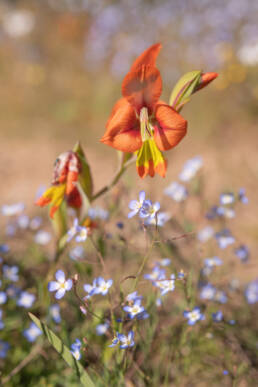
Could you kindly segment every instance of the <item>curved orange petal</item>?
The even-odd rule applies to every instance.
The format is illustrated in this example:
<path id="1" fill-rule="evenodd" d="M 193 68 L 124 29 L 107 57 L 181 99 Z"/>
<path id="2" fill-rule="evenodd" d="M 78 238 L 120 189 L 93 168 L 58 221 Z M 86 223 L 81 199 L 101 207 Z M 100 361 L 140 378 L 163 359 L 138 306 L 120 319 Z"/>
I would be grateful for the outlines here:
<path id="1" fill-rule="evenodd" d="M 158 43 L 151 46 L 147 49 L 136 59 L 131 67 L 131 71 L 135 71 L 135 70 L 143 65 L 150 65 L 151 67 L 155 67 L 157 57 L 162 46 L 160 43 Z"/>
<path id="2" fill-rule="evenodd" d="M 162 92 L 162 80 L 158 69 L 150 65 L 143 65 L 139 67 L 130 71 L 125 77 L 122 84 L 122 94 L 132 106 L 136 109 L 138 113 L 142 107 L 147 107 L 151 113 L 154 106 L 157 102 Z"/>
<path id="3" fill-rule="evenodd" d="M 165 104 L 157 104 L 156 108 L 155 115 L 157 122 L 155 126 L 154 133 L 154 138 L 158 148 L 162 151 L 168 150 L 176 146 L 182 139 L 185 135 L 187 131 L 187 121 L 171 107 Z"/>
<path id="4" fill-rule="evenodd" d="M 100 141 L 116 149 L 120 150 L 124 152 L 134 152 L 140 148 L 142 144 L 139 125 L 139 121 L 137 120 L 135 112 L 132 106 L 128 103 L 126 99 L 122 98 L 117 102 L 112 111 L 109 119 L 106 126 L 106 130 L 103 136 Z"/>
<path id="5" fill-rule="evenodd" d="M 218 77 L 219 74 L 215 72 L 208 72 L 201 74 L 200 84 L 199 82 L 199 84 L 195 90 L 195 91 L 199 91 L 201 89 L 205 87 L 211 82 Z"/>

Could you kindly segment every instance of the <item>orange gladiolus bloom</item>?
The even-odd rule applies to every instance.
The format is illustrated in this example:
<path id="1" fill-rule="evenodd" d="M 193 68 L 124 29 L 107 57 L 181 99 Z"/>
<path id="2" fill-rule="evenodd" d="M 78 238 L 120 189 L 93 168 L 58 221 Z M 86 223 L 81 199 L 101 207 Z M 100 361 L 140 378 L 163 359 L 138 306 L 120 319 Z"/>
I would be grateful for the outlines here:
<path id="1" fill-rule="evenodd" d="M 52 184 L 52 186 L 44 192 L 42 196 L 37 200 L 36 204 L 41 207 L 50 204 L 51 206 L 50 215 L 52 218 L 64 199 L 66 200 L 68 205 L 75 208 L 80 208 L 82 204 L 82 200 L 79 192 L 76 185 L 81 167 L 77 154 L 71 151 L 67 151 L 69 152 L 62 153 L 56 160 L 54 168 L 54 174 Z"/>
<path id="2" fill-rule="evenodd" d="M 187 130 L 187 121 L 170 106 L 159 99 L 162 91 L 162 81 L 160 73 L 156 66 L 156 59 L 161 48 L 161 44 L 155 44 L 142 53 L 133 64 L 129 72 L 125 77 L 122 84 L 122 93 L 123 97 L 115 104 L 110 117 L 106 125 L 106 132 L 100 141 L 114 148 L 124 152 L 137 152 L 137 161 L 136 163 L 139 176 L 143 178 L 148 174 L 152 177 L 157 173 L 164 177 L 166 172 L 166 162 L 163 156 L 162 152 L 170 149 L 176 146 L 182 139 L 185 135 Z"/>

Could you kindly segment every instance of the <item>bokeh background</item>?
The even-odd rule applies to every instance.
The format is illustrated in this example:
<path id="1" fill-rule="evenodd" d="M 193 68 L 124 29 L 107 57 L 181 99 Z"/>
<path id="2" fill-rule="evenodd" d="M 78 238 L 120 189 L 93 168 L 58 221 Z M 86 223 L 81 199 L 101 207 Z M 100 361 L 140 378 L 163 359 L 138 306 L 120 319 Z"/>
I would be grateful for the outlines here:
<path id="1" fill-rule="evenodd" d="M 137 191 L 145 186 L 158 198 L 162 189 L 175 179 L 185 160 L 198 154 L 203 156 L 206 179 L 205 192 L 210 201 L 217 200 L 220 190 L 236 190 L 240 187 L 246 187 L 250 202 L 249 210 L 243 221 L 244 236 L 254 247 L 258 237 L 257 198 L 258 156 L 257 152 L 258 82 L 258 2 L 251 0 L 212 1 L 208 0 L 157 0 L 149 1 L 139 0 L 107 1 L 79 0 L 13 1 L 1 0 L 0 7 L 0 163 L 1 184 L 0 195 L 1 203 L 26 202 L 29 213 L 35 211 L 33 204 L 38 186 L 50 184 L 53 162 L 58 154 L 73 147 L 77 140 L 81 141 L 95 177 L 95 188 L 99 188 L 109 181 L 116 168 L 116 152 L 99 142 L 112 106 L 121 93 L 121 82 L 135 57 L 154 42 L 162 42 L 163 49 L 158 60 L 158 65 L 164 80 L 163 99 L 167 99 L 176 81 L 185 72 L 198 69 L 219 72 L 219 77 L 209 87 L 196 94 L 182 112 L 189 123 L 188 134 L 179 146 L 167 154 L 169 166 L 166 180 L 161 178 L 140 180 L 133 166 L 125 179 L 126 183 Z"/>

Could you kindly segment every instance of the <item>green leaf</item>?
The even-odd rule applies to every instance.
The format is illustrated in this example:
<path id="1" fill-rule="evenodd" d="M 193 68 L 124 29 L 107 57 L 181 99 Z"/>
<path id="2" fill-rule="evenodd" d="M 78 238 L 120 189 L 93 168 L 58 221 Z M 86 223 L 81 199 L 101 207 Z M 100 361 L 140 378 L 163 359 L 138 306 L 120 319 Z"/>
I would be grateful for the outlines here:
<path id="1" fill-rule="evenodd" d="M 84 192 L 88 198 L 90 200 L 91 200 L 93 191 L 93 181 L 91 173 L 90 168 L 83 150 L 80 144 L 80 142 L 77 142 L 73 149 L 73 152 L 75 152 L 79 158 L 81 165 L 82 169 L 79 175 L 79 182 Z"/>
<path id="2" fill-rule="evenodd" d="M 46 324 L 42 322 L 35 316 L 31 313 L 28 313 L 33 322 L 40 328 L 50 343 L 66 362 L 75 372 L 83 385 L 89 387 L 94 387 L 95 385 L 88 374 L 83 367 L 80 362 L 76 360 L 69 350 L 63 343 L 58 336 L 55 335 L 52 330 L 49 329 Z"/>
<path id="3" fill-rule="evenodd" d="M 60 206 L 55 213 L 53 219 L 51 219 L 52 221 L 53 227 L 55 231 L 57 238 L 59 239 L 64 235 L 66 234 L 67 230 L 67 207 L 65 201 L 63 200 Z"/>
<path id="4" fill-rule="evenodd" d="M 179 111 L 190 99 L 190 97 L 194 91 L 200 80 L 201 75 L 201 71 L 193 71 L 187 73 L 181 77 L 175 86 L 172 92 L 170 97 L 169 104 L 171 106 L 176 110 Z"/>

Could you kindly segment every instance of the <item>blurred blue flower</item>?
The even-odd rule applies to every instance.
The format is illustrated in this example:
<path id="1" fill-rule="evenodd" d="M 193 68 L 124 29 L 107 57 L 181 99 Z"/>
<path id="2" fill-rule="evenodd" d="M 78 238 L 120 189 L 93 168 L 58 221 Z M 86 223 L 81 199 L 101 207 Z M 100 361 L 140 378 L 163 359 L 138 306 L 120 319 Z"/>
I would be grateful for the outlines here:
<path id="1" fill-rule="evenodd" d="M 3 265 L 3 276 L 7 279 L 14 282 L 18 281 L 19 278 L 18 274 L 19 270 L 18 266 L 13 266 Z"/>
<path id="2" fill-rule="evenodd" d="M 9 246 L 6 244 L 0 244 L 0 252 L 1 254 L 5 254 L 9 252 L 10 250 Z"/>
<path id="3" fill-rule="evenodd" d="M 222 265 L 223 262 L 219 257 L 215 256 L 214 257 L 208 258 L 204 260 L 204 264 L 206 267 L 210 267 L 211 268 L 215 266 L 219 266 Z"/>
<path id="4" fill-rule="evenodd" d="M 28 341 L 30 342 L 34 342 L 37 338 L 39 336 L 43 333 L 42 332 L 37 326 L 35 323 L 31 322 L 29 328 L 25 329 L 23 332 L 23 334 Z"/>
<path id="5" fill-rule="evenodd" d="M 74 248 L 69 251 L 69 257 L 73 260 L 79 260 L 85 258 L 86 253 L 84 248 L 83 245 L 76 245 Z"/>
<path id="6" fill-rule="evenodd" d="M 200 294 L 200 298 L 202 299 L 209 300 L 213 300 L 215 296 L 216 292 L 216 288 L 212 285 L 208 283 L 209 284 L 204 285 L 201 289 Z"/>
<path id="7" fill-rule="evenodd" d="M 49 307 L 49 311 L 50 315 L 54 321 L 54 322 L 59 323 L 61 322 L 60 308 L 59 304 L 54 304 Z"/>
<path id="8" fill-rule="evenodd" d="M 90 207 L 88 211 L 88 216 L 93 220 L 98 218 L 105 221 L 106 220 L 107 220 L 109 216 L 109 212 L 106 210 L 98 206 L 96 207 Z"/>
<path id="9" fill-rule="evenodd" d="M 5 232 L 6 236 L 11 237 L 13 237 L 15 235 L 17 228 L 15 224 L 7 224 L 5 230 Z"/>
<path id="10" fill-rule="evenodd" d="M 227 370 L 223 370 L 223 375 L 228 375 L 229 373 L 229 371 Z"/>
<path id="11" fill-rule="evenodd" d="M 250 256 L 250 252 L 247 246 L 245 245 L 240 245 L 239 247 L 234 250 L 235 255 L 243 262 L 247 262 L 248 261 Z"/>
<path id="12" fill-rule="evenodd" d="M 128 305 L 123 307 L 123 310 L 128 313 L 128 317 L 131 319 L 133 319 L 139 314 L 140 314 L 145 311 L 144 307 L 141 304 L 141 299 L 136 299 L 132 305 Z"/>
<path id="13" fill-rule="evenodd" d="M 142 218 L 155 219 L 158 212 L 160 208 L 160 204 L 159 202 L 155 202 L 154 205 L 151 200 L 145 200 L 139 212 L 140 217 Z"/>
<path id="14" fill-rule="evenodd" d="M 79 339 L 76 339 L 74 343 L 71 344 L 71 349 L 70 351 L 76 360 L 80 360 L 81 358 L 81 351 L 80 353 L 82 343 L 81 342 Z"/>
<path id="15" fill-rule="evenodd" d="M 1 331 L 4 327 L 4 324 L 2 320 L 2 311 L 0 308 L 0 329 Z"/>
<path id="16" fill-rule="evenodd" d="M 239 191 L 238 195 L 238 199 L 244 204 L 248 204 L 249 201 L 245 194 L 246 191 L 245 188 L 241 188 Z"/>
<path id="17" fill-rule="evenodd" d="M 164 191 L 164 194 L 168 196 L 177 202 L 179 202 L 183 201 L 187 198 L 188 194 L 187 189 L 182 185 L 176 182 L 172 182 Z"/>
<path id="18" fill-rule="evenodd" d="M 165 267 L 170 265 L 171 263 L 171 259 L 169 258 L 164 258 L 162 259 L 158 262 L 160 265 Z"/>
<path id="19" fill-rule="evenodd" d="M 33 230 L 38 230 L 40 227 L 42 223 L 42 218 L 38 216 L 37 216 L 33 218 L 32 218 L 30 222 L 30 229 Z"/>
<path id="20" fill-rule="evenodd" d="M 214 297 L 214 301 L 216 301 L 223 304 L 227 303 L 228 299 L 226 293 L 220 290 L 216 290 L 215 296 Z"/>
<path id="21" fill-rule="evenodd" d="M 4 205 L 1 207 L 1 211 L 3 216 L 12 216 L 20 214 L 24 209 L 25 207 L 26 206 L 22 203 L 14 203 L 16 204 L 8 205 Z"/>
<path id="22" fill-rule="evenodd" d="M 106 281 L 101 277 L 97 277 L 93 282 L 93 288 L 90 293 L 91 296 L 97 294 L 105 295 L 108 293 L 109 289 L 112 285 L 114 280 L 110 279 Z"/>
<path id="23" fill-rule="evenodd" d="M 131 210 L 128 214 L 128 218 L 132 218 L 134 216 L 138 213 L 139 213 L 145 200 L 145 197 L 146 195 L 144 191 L 140 191 L 139 196 L 139 201 L 135 200 L 130 201 L 129 205 L 129 209 Z"/>
<path id="24" fill-rule="evenodd" d="M 173 274 L 171 274 L 170 279 L 164 279 L 155 281 L 155 286 L 159 288 L 161 292 L 161 296 L 163 296 L 170 291 L 174 291 L 175 287 L 175 275 Z"/>
<path id="25" fill-rule="evenodd" d="M 201 312 L 199 307 L 194 307 L 192 311 L 184 311 L 183 315 L 188 319 L 188 325 L 194 325 L 197 321 L 204 320 L 205 318 L 203 314 Z"/>
<path id="26" fill-rule="evenodd" d="M 6 357 L 7 355 L 7 353 L 10 347 L 9 343 L 4 341 L 0 339 L 0 358 L 2 358 L 2 359 Z"/>
<path id="27" fill-rule="evenodd" d="M 24 214 L 22 215 L 20 215 L 17 219 L 17 224 L 19 228 L 23 229 L 27 229 L 29 225 L 29 223 L 30 221 L 28 216 Z"/>
<path id="28" fill-rule="evenodd" d="M 207 241 L 213 237 L 214 233 L 214 229 L 210 226 L 206 226 L 206 227 L 199 231 L 197 235 L 198 240 L 203 243 Z"/>
<path id="29" fill-rule="evenodd" d="M 68 279 L 66 280 L 64 272 L 62 270 L 58 270 L 55 274 L 55 275 L 57 281 L 50 281 L 48 284 L 48 289 L 51 293 L 52 292 L 56 291 L 55 297 L 56 299 L 60 299 L 65 295 L 66 291 L 70 291 L 73 285 L 73 283 L 71 279 Z"/>
<path id="30" fill-rule="evenodd" d="M 157 265 L 151 270 L 153 271 L 149 274 L 145 274 L 144 277 L 144 278 L 153 282 L 157 281 L 155 280 L 160 280 L 165 279 L 165 270 L 160 268 L 160 267 L 161 266 Z"/>
<path id="31" fill-rule="evenodd" d="M 72 226 L 67 233 L 67 242 L 69 242 L 75 237 L 76 242 L 82 242 L 86 240 L 88 235 L 88 229 L 85 227 L 79 225 L 79 223 L 78 218 L 75 218 Z"/>
<path id="32" fill-rule="evenodd" d="M 143 297 L 140 295 L 138 295 L 138 291 L 135 291 L 127 295 L 126 300 L 126 301 L 131 302 L 131 301 L 135 302 L 137 300 L 141 300 Z"/>
<path id="33" fill-rule="evenodd" d="M 96 334 L 99 336 L 106 334 L 106 333 L 108 330 L 110 325 L 109 322 L 106 322 L 102 324 L 98 324 L 96 327 Z"/>
<path id="34" fill-rule="evenodd" d="M 118 333 L 119 335 L 118 331 L 112 340 L 112 342 L 109 346 L 107 346 L 111 348 L 116 346 L 119 342 Z"/>
<path id="35" fill-rule="evenodd" d="M 7 300 L 7 296 L 5 292 L 4 291 L 0 291 L 0 305 L 4 304 Z"/>
<path id="36" fill-rule="evenodd" d="M 234 243 L 235 243 L 235 239 L 231 234 L 231 233 L 228 229 L 224 229 L 219 232 L 215 234 L 215 237 L 217 241 L 218 245 L 221 249 L 224 249 L 230 245 Z"/>
<path id="37" fill-rule="evenodd" d="M 93 285 L 89 284 L 84 284 L 83 287 L 86 293 L 88 293 L 84 298 L 85 300 L 86 298 L 86 300 L 90 298 L 92 294 L 91 292 L 93 291 L 94 287 Z"/>
<path id="38" fill-rule="evenodd" d="M 220 204 L 223 205 L 233 204 L 235 200 L 234 195 L 232 192 L 228 192 L 226 193 L 222 193 L 220 196 Z"/>
<path id="39" fill-rule="evenodd" d="M 35 243 L 42 245 L 45 245 L 49 243 L 52 237 L 50 233 L 46 231 L 42 230 L 40 230 L 35 234 L 34 239 Z"/>
<path id="40" fill-rule="evenodd" d="M 13 299 L 18 297 L 21 291 L 21 289 L 17 287 L 13 284 L 10 284 L 6 289 L 6 293 L 8 297 Z"/>
<path id="41" fill-rule="evenodd" d="M 22 291 L 19 296 L 18 300 L 17 301 L 17 305 L 26 308 L 30 308 L 33 304 L 36 298 L 35 295 L 30 293 L 26 291 Z"/>
<path id="42" fill-rule="evenodd" d="M 167 221 L 171 219 L 171 215 L 169 213 L 165 212 L 158 212 L 157 215 L 157 226 L 162 227 L 164 226 Z M 156 217 L 154 218 L 148 218 L 144 220 L 144 224 L 147 225 L 156 225 Z"/>
<path id="43" fill-rule="evenodd" d="M 257 302 L 258 300 L 258 279 L 256 279 L 248 284 L 245 291 L 245 295 L 246 299 L 249 304 L 253 304 Z"/>
<path id="44" fill-rule="evenodd" d="M 130 331 L 127 336 L 123 334 L 118 333 L 118 338 L 120 342 L 120 348 L 123 349 L 129 348 L 134 346 L 134 332 L 132 331 Z"/>
<path id="45" fill-rule="evenodd" d="M 177 278 L 180 279 L 184 279 L 185 278 L 185 274 L 183 270 L 181 269 L 178 273 Z"/>
<path id="46" fill-rule="evenodd" d="M 218 310 L 220 311 L 218 311 L 214 313 L 212 313 L 212 318 L 214 322 L 221 322 L 223 319 L 223 315 L 222 311 Z"/>
<path id="47" fill-rule="evenodd" d="M 187 160 L 183 167 L 183 169 L 179 175 L 179 179 L 184 182 L 187 182 L 192 179 L 203 165 L 203 162 L 202 157 L 198 156 L 195 156 L 194 158 Z"/>

